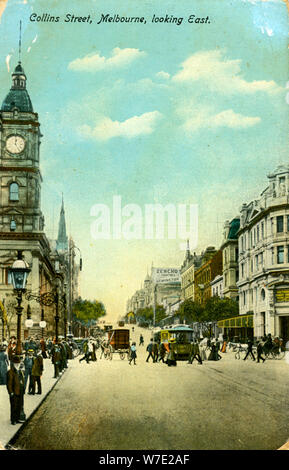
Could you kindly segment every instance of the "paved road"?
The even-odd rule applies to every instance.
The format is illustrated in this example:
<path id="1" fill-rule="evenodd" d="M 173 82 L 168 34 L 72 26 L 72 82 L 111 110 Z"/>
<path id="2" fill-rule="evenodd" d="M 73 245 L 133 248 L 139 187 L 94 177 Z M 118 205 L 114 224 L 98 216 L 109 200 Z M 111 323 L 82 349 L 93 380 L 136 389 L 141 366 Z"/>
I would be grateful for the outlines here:
<path id="1" fill-rule="evenodd" d="M 145 348 L 138 347 L 137 366 L 127 364 L 127 360 L 121 361 L 115 354 L 112 361 L 103 360 L 88 364 L 71 361 L 68 370 L 22 432 L 15 446 L 22 449 L 64 449 L 89 450 L 155 449 L 160 450 L 187 449 L 277 449 L 289 439 L 289 410 L 288 401 L 289 379 L 289 365 L 284 361 L 270 361 L 258 364 L 252 361 L 236 361 L 232 353 L 226 353 L 219 362 L 206 362 L 202 365 L 181 362 L 175 367 L 145 362 Z M 135 340 L 139 337 L 140 329 L 136 329 Z M 150 337 L 146 331 L 146 344 Z"/>

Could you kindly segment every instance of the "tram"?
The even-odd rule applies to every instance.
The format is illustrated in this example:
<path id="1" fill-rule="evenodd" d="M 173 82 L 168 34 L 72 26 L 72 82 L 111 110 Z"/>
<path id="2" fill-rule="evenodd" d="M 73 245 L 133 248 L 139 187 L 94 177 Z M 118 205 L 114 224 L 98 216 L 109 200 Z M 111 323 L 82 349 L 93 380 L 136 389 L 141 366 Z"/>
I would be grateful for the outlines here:
<path id="1" fill-rule="evenodd" d="M 173 349 L 176 355 L 176 360 L 188 360 L 190 356 L 191 352 L 191 342 L 193 341 L 194 333 L 193 329 L 185 325 L 175 325 L 170 327 L 166 328 L 160 330 L 155 333 L 155 339 L 164 344 L 168 352 L 170 347 Z"/>

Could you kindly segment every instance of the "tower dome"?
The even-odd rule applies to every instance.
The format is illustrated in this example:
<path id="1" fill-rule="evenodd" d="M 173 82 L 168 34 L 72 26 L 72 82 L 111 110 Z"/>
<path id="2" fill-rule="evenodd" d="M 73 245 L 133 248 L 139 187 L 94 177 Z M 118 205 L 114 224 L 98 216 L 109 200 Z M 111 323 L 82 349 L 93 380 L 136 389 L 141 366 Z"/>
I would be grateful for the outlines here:
<path id="1" fill-rule="evenodd" d="M 9 92 L 5 98 L 2 104 L 1 109 L 3 111 L 11 111 L 15 108 L 22 112 L 33 112 L 32 104 L 28 93 L 26 89 L 26 81 L 27 79 L 23 68 L 20 61 L 16 66 L 12 76 L 12 86 Z"/>

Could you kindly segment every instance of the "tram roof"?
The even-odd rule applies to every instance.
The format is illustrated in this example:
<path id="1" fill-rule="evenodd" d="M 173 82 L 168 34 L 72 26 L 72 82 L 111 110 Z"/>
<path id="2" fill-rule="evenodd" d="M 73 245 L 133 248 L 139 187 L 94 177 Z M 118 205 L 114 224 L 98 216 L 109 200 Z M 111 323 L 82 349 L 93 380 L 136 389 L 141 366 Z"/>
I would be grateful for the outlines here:
<path id="1" fill-rule="evenodd" d="M 187 326 L 174 326 L 167 328 L 163 328 L 163 330 L 174 331 L 194 331 L 193 329 Z"/>

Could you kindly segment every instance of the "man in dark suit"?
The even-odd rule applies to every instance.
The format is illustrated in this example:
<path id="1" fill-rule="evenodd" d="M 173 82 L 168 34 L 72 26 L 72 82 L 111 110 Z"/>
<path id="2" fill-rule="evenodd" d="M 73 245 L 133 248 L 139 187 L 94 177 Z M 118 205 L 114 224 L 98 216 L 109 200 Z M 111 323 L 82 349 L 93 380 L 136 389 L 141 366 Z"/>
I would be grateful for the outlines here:
<path id="1" fill-rule="evenodd" d="M 247 344 L 248 344 L 248 347 L 247 352 L 245 356 L 244 361 L 246 360 L 249 354 L 251 354 L 253 360 L 255 361 L 255 357 L 253 351 L 253 343 L 250 339 Z"/>
<path id="2" fill-rule="evenodd" d="M 10 402 L 10 414 L 11 424 L 15 425 L 16 423 L 20 423 L 24 422 L 26 418 L 23 410 L 24 402 L 24 375 L 20 367 L 20 356 L 13 356 L 11 362 L 11 367 L 7 374 L 7 389 L 9 394 Z"/>
<path id="3" fill-rule="evenodd" d="M 41 381 L 41 377 L 43 373 L 43 357 L 41 352 L 40 350 L 34 360 L 32 368 L 32 393 L 34 396 L 35 392 L 36 384 L 37 382 L 37 394 L 41 394 L 42 392 Z"/>

